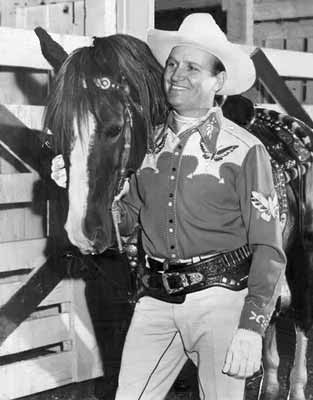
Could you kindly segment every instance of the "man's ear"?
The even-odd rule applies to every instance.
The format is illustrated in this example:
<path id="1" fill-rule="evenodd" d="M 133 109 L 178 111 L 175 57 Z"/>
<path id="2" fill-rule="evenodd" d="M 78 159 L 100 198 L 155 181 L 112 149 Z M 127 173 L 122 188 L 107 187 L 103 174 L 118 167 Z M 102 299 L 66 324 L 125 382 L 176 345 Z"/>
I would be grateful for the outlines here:
<path id="1" fill-rule="evenodd" d="M 224 84 L 226 77 L 226 72 L 224 71 L 220 71 L 216 76 L 216 91 L 218 95 L 219 90 L 221 90 Z"/>
<path id="2" fill-rule="evenodd" d="M 53 40 L 51 36 L 47 32 L 46 30 L 41 27 L 34 28 L 34 30 L 40 42 L 41 49 L 42 53 L 45 58 L 53 68 L 56 73 L 57 73 L 63 63 L 68 56 L 68 54 L 63 48 L 60 44 Z"/>

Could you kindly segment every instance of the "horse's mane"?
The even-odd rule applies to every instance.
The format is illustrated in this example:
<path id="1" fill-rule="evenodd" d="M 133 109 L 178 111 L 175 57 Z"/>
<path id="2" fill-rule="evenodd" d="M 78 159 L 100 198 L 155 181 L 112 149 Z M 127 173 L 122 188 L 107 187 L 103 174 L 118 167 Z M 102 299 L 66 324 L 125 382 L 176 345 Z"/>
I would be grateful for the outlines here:
<path id="1" fill-rule="evenodd" d="M 106 37 L 94 39 L 92 46 L 76 49 L 67 59 L 59 70 L 48 98 L 44 121 L 44 127 L 50 129 L 55 136 L 57 150 L 62 152 L 70 146 L 73 136 L 73 121 L 76 120 L 78 129 L 87 121 L 88 113 L 92 112 L 96 119 L 100 119 L 100 104 L 105 104 L 106 110 L 114 116 L 117 112 L 112 106 L 109 95 L 95 85 L 95 78 L 106 76 L 121 83 L 124 76 L 129 86 L 132 100 L 142 106 L 142 115 L 145 121 L 149 139 L 152 140 L 153 127 L 163 121 L 166 113 L 165 98 L 161 86 L 162 68 L 155 59 L 147 45 L 140 40 L 128 35 L 117 34 Z"/>

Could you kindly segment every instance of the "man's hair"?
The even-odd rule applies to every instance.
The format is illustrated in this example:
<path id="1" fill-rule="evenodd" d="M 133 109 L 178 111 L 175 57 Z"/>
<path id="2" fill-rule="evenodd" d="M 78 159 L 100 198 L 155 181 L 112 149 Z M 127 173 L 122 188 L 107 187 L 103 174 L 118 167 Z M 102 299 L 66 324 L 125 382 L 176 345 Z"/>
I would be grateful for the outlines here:
<path id="1" fill-rule="evenodd" d="M 212 73 L 214 76 L 223 71 L 225 71 L 225 68 L 223 64 L 218 58 L 214 56 L 214 63 L 212 69 Z"/>

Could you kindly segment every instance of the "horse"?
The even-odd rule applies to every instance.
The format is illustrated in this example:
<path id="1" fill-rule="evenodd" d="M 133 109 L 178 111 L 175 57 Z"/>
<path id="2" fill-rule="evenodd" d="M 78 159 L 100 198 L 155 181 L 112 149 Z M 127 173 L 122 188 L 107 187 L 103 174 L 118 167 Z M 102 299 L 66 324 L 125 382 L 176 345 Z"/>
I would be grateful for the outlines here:
<path id="1" fill-rule="evenodd" d="M 118 235 L 118 216 L 114 204 L 128 178 L 140 165 L 146 153 L 153 150 L 153 128 L 165 119 L 168 109 L 161 86 L 162 69 L 145 43 L 129 35 L 117 34 L 102 38 L 95 38 L 92 46 L 80 48 L 67 57 L 57 75 L 47 103 L 44 126 L 54 134 L 56 152 L 64 155 L 68 176 L 68 189 L 69 207 L 65 226 L 70 242 L 84 254 L 100 254 L 120 243 Z M 291 291 L 291 305 L 288 294 L 281 296 L 277 311 L 285 306 L 292 310 L 297 340 L 295 361 L 291 375 L 289 394 L 289 400 L 305 400 L 306 369 L 305 360 L 308 333 L 312 325 L 313 253 L 313 204 L 312 129 L 295 118 L 272 111 L 256 108 L 246 100 L 236 96 L 227 100 L 223 107 L 224 115 L 245 127 L 265 144 L 272 160 L 274 180 L 280 203 L 284 246 L 288 260 L 286 276 Z M 274 317 L 264 339 L 263 366 L 263 384 L 258 398 L 264 400 L 278 399 L 279 385 L 277 375 L 279 360 L 276 346 Z M 130 257 L 136 266 L 137 250 L 131 246 Z"/>

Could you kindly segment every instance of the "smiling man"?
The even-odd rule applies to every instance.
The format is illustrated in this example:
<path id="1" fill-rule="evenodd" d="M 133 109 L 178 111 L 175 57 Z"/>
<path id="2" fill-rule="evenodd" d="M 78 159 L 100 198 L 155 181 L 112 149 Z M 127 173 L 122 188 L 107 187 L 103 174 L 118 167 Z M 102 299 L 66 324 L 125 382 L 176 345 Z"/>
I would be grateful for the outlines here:
<path id="1" fill-rule="evenodd" d="M 178 46 L 172 50 L 166 64 L 164 76 L 164 87 L 168 102 L 178 114 L 193 117 L 201 117 L 207 113 L 209 108 L 213 106 L 215 96 L 217 89 L 222 87 L 225 75 L 224 68 L 217 58 L 211 54 L 201 49 L 193 48 L 192 49 L 188 46 Z"/>
<path id="2" fill-rule="evenodd" d="M 282 246 L 278 207 L 268 155 L 263 145 L 245 130 L 223 117 L 221 109 L 215 103 L 216 95 L 233 95 L 248 90 L 255 80 L 255 68 L 250 58 L 228 40 L 209 14 L 191 14 L 185 19 L 177 32 L 153 30 L 148 33 L 148 44 L 159 62 L 165 66 L 163 85 L 171 109 L 167 121 L 156 129 L 155 150 L 147 155 L 139 171 L 132 178 L 129 191 L 120 202 L 122 217 L 121 228 L 127 235 L 139 221 L 142 228 L 142 244 L 147 257 L 143 279 L 144 295 L 137 303 L 124 347 L 116 400 L 160 400 L 164 398 L 185 362 L 189 357 L 198 368 L 200 398 L 208 400 L 242 400 L 244 395 L 244 379 L 260 369 L 262 337 L 269 322 L 279 294 L 286 261 Z M 275 205 L 266 210 L 266 203 Z"/>

